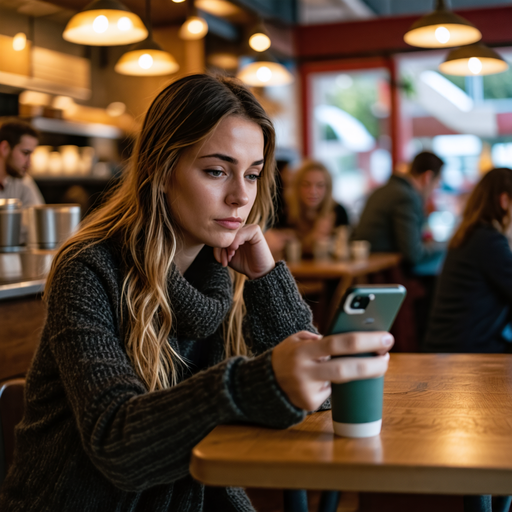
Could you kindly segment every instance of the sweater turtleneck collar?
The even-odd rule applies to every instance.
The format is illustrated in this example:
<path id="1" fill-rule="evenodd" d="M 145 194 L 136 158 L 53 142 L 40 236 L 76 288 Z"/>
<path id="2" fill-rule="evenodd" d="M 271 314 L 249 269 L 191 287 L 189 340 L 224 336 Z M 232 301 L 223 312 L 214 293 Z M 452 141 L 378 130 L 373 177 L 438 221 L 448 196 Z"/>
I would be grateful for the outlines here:
<path id="1" fill-rule="evenodd" d="M 212 335 L 218 330 L 229 311 L 232 305 L 232 283 L 229 271 L 215 260 L 212 248 L 205 246 L 183 276 L 174 264 L 168 280 L 168 290 L 176 328 L 173 334 L 177 337 L 185 337 L 191 339 L 203 339 Z"/>

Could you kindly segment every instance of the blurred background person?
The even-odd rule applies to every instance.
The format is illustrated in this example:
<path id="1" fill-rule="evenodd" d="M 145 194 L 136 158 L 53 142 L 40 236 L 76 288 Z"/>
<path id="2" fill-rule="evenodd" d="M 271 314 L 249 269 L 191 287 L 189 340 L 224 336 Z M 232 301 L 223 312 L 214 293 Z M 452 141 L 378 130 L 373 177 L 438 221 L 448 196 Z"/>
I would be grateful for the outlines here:
<path id="1" fill-rule="evenodd" d="M 329 240 L 337 227 L 349 225 L 348 214 L 343 206 L 335 202 L 332 196 L 332 179 L 328 169 L 319 161 L 305 161 L 295 174 L 289 193 L 285 195 L 286 207 L 286 217 L 284 222 L 280 220 L 274 229 L 269 230 L 266 234 L 267 241 L 275 254 L 283 251 L 286 244 L 289 240 L 298 239 L 301 243 L 303 254 L 307 256 L 312 255 L 315 243 L 321 240 Z"/>
<path id="2" fill-rule="evenodd" d="M 508 168 L 496 168 L 487 173 L 476 186 L 468 199 L 460 224 L 449 244 L 448 251 L 438 282 L 425 341 L 425 351 L 430 352 L 455 353 L 512 353 L 511 307 L 512 303 L 512 252 L 506 235 L 512 224 L 512 170 Z M 464 496 L 465 510 L 503 512 L 508 512 L 512 501 L 510 496 L 486 496 Z"/>
<path id="3" fill-rule="evenodd" d="M 409 268 L 426 262 L 430 259 L 438 257 L 441 252 L 437 244 L 425 243 L 422 235 L 425 219 L 424 205 L 427 201 L 439 183 L 443 160 L 433 153 L 425 151 L 417 154 L 406 173 L 393 174 L 385 185 L 375 190 L 369 197 L 353 236 L 354 240 L 366 240 L 370 242 L 372 252 L 400 252 Z"/>
<path id="4" fill-rule="evenodd" d="M 434 293 L 436 279 L 441 267 L 445 252 L 445 245 L 424 238 L 424 229 L 426 222 L 426 205 L 440 181 L 443 160 L 431 152 L 425 151 L 416 155 L 411 164 L 407 166 L 401 163 L 385 185 L 375 190 L 369 197 L 353 235 L 353 240 L 368 240 L 371 245 L 371 252 L 396 252 L 402 255 L 403 263 L 390 279 L 405 286 L 408 292 L 394 327 L 394 334 L 397 340 L 395 351 L 419 352 L 421 341 L 424 337 Z"/>
<path id="5" fill-rule="evenodd" d="M 460 225 L 449 243 L 447 256 L 439 278 L 424 346 L 428 352 L 497 353 L 511 352 L 512 331 L 510 327 L 512 299 L 512 254 L 506 232 L 511 227 L 512 209 L 512 169 L 498 168 L 487 173 L 476 186 L 468 199 Z"/>
<path id="6" fill-rule="evenodd" d="M 0 127 L 0 198 L 16 198 L 21 200 L 23 207 L 44 204 L 44 200 L 35 182 L 28 174 L 31 161 L 31 156 L 38 144 L 38 132 L 27 123 L 16 119 L 7 119 Z"/>

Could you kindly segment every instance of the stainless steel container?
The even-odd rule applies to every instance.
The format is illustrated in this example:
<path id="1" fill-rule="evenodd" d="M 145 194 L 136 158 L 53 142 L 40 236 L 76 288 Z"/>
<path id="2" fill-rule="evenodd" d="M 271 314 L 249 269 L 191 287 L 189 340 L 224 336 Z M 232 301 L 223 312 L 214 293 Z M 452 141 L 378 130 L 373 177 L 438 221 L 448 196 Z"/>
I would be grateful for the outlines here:
<path id="1" fill-rule="evenodd" d="M 46 249 L 54 249 L 59 247 L 76 229 L 80 221 L 80 206 L 77 204 L 48 204 L 31 207 L 27 209 L 28 227 L 28 246 L 33 248 Z"/>
<path id="2" fill-rule="evenodd" d="M 9 198 L 7 199 L 0 199 L 0 252 L 11 252 L 19 250 L 20 242 L 22 217 L 21 202 L 19 199 Z"/>

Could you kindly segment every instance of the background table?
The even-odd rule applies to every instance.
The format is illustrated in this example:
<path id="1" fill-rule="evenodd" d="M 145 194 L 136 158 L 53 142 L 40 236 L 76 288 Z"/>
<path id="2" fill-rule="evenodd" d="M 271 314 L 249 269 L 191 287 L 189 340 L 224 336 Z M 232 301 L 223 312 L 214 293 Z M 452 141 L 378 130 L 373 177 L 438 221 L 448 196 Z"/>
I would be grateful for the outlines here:
<path id="1" fill-rule="evenodd" d="M 304 295 L 313 290 L 318 291 L 318 287 L 310 283 L 322 283 L 319 306 L 316 310 L 315 320 L 321 332 L 324 332 L 336 310 L 338 304 L 347 290 L 357 279 L 366 278 L 370 275 L 398 266 L 402 259 L 401 255 L 397 253 L 372 253 L 367 260 L 348 260 L 344 261 L 326 260 L 303 260 L 299 262 L 287 264 L 292 274 L 298 282 L 299 288 Z"/>
<path id="2" fill-rule="evenodd" d="M 355 491 L 454 494 L 512 494 L 512 355 L 476 355 L 392 354 L 385 384 L 383 429 L 380 436 L 364 439 L 346 439 L 333 435 L 330 411 L 312 414 L 301 424 L 286 430 L 276 430 L 247 425 L 218 426 L 193 450 L 190 470 L 195 479 L 210 485 L 302 489 L 325 489 Z"/>

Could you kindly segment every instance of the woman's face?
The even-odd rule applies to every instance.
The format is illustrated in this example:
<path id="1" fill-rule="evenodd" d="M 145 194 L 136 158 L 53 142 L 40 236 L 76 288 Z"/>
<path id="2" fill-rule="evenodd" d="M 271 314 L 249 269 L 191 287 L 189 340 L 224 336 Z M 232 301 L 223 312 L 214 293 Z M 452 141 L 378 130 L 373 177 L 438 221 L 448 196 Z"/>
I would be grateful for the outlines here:
<path id="1" fill-rule="evenodd" d="M 300 184 L 299 192 L 301 203 L 308 208 L 318 208 L 325 197 L 327 189 L 327 183 L 323 172 L 318 169 L 312 169 L 305 174 Z"/>
<path id="2" fill-rule="evenodd" d="M 253 122 L 237 116 L 229 116 L 222 121 L 214 132 L 205 140 L 187 149 L 181 157 L 166 188 L 167 200 L 172 213 L 181 229 L 185 249 L 205 245 L 222 248 L 229 246 L 233 241 L 237 232 L 246 222 L 256 198 L 258 178 L 262 171 L 264 160 L 264 138 L 260 126 Z"/>

